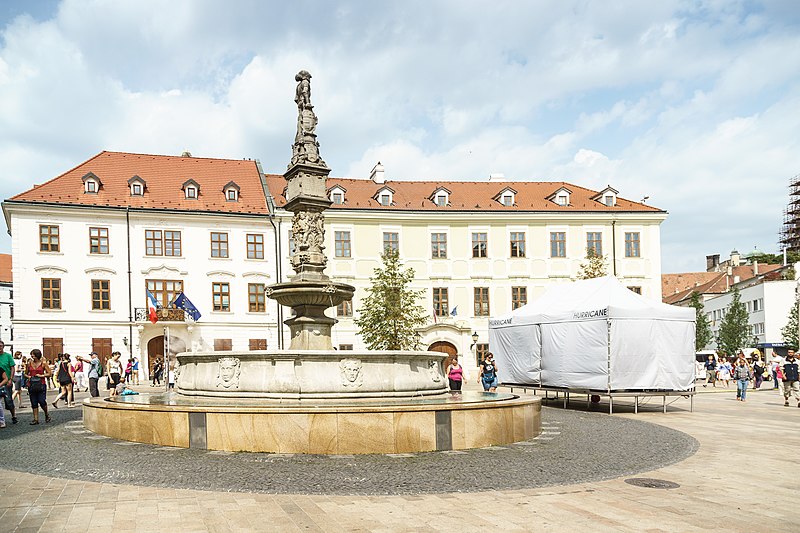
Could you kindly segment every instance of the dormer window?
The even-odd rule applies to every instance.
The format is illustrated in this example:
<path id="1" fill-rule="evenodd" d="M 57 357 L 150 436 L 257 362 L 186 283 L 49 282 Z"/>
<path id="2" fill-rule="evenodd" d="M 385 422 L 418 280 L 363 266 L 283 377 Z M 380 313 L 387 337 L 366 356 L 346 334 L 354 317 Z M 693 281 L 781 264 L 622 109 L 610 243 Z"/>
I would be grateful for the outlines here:
<path id="1" fill-rule="evenodd" d="M 500 193 L 496 195 L 493 199 L 500 203 L 501 205 L 509 207 L 515 205 L 515 200 L 516 190 L 509 188 L 504 188 Z"/>
<path id="2" fill-rule="evenodd" d="M 223 187 L 223 191 L 225 195 L 226 201 L 233 202 L 237 202 L 239 198 L 240 187 L 234 182 L 230 181 Z"/>
<path id="3" fill-rule="evenodd" d="M 345 201 L 345 196 L 346 190 L 340 186 L 336 186 L 331 188 L 329 192 L 330 194 L 329 198 L 333 204 L 338 205 L 343 205 Z"/>
<path id="4" fill-rule="evenodd" d="M 392 205 L 393 201 L 393 196 L 394 190 L 388 187 L 384 187 L 379 189 L 375 196 L 373 197 L 380 205 L 384 206 L 388 206 Z"/>
<path id="5" fill-rule="evenodd" d="M 197 199 L 199 195 L 199 184 L 195 180 L 191 179 L 185 182 L 182 186 L 186 199 Z"/>
<path id="6" fill-rule="evenodd" d="M 612 207 L 616 206 L 618 191 L 613 188 L 609 184 L 605 189 L 601 191 L 596 195 L 592 197 L 592 199 L 599 202 L 604 205 L 608 207 Z"/>
<path id="7" fill-rule="evenodd" d="M 144 180 L 140 177 L 135 175 L 127 181 L 130 188 L 130 192 L 132 196 L 143 196 L 145 189 L 146 185 Z"/>
<path id="8" fill-rule="evenodd" d="M 561 206 L 570 206 L 570 199 L 571 191 L 565 187 L 562 187 L 546 198 Z"/>
<path id="9" fill-rule="evenodd" d="M 98 193 L 99 189 L 102 185 L 99 178 L 95 174 L 91 173 L 86 174 L 82 179 L 84 186 L 84 192 L 88 194 L 94 194 Z"/>
<path id="10" fill-rule="evenodd" d="M 449 203 L 449 197 L 450 191 L 445 188 L 437 188 L 434 192 L 429 199 L 436 205 L 440 207 L 446 207 Z"/>

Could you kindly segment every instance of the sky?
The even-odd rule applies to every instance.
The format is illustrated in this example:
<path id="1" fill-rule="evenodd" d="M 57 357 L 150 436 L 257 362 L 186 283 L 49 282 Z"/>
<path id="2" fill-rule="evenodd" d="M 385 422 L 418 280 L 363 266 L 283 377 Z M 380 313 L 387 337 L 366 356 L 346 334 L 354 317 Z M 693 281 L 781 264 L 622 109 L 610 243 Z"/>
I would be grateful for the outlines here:
<path id="1" fill-rule="evenodd" d="M 629 200 L 641 200 L 670 212 L 661 230 L 663 272 L 704 271 L 706 254 L 759 251 L 775 253 L 790 181 L 800 171 L 800 9 L 796 1 L 594 1 L 351 1 L 169 0 L 0 0 L 0 196 L 4 200 L 75 166 L 103 150 L 177 155 L 188 149 L 194 156 L 259 159 L 267 173 L 283 173 L 290 158 L 296 119 L 294 74 L 301 69 L 310 70 L 321 152 L 335 177 L 367 177 L 377 160 L 385 165 L 387 180 L 483 180 L 494 172 L 519 181 L 565 181 L 598 190 L 610 184 Z M 10 252 L 10 237 L 2 231 L 0 252 Z"/>

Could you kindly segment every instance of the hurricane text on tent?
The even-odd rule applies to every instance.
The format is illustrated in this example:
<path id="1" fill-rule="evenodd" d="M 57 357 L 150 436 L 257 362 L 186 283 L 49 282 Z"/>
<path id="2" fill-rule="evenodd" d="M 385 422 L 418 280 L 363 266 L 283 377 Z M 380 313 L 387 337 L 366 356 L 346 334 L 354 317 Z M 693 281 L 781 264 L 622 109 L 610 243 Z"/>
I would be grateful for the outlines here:
<path id="1" fill-rule="evenodd" d="M 573 313 L 573 319 L 580 319 L 600 317 L 608 317 L 608 308 L 606 308 L 588 311 L 582 311 Z"/>

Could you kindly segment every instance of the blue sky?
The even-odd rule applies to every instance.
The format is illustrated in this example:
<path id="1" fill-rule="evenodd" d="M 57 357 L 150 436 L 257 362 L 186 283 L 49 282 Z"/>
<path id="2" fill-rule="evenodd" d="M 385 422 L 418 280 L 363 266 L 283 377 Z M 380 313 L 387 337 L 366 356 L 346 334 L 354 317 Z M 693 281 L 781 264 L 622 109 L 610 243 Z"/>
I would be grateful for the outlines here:
<path id="1" fill-rule="evenodd" d="M 800 10 L 795 2 L 678 1 L 396 2 L 299 2 L 151 0 L 4 1 L 0 2 L 0 197 L 7 198 L 68 169 L 104 149 L 177 155 L 186 149 L 199 156 L 260 159 L 266 171 L 281 173 L 288 161 L 294 132 L 293 76 L 301 67 L 311 71 L 322 154 L 337 176 L 366 176 L 377 160 L 383 161 L 389 179 L 483 180 L 496 171 L 514 180 L 564 180 L 595 189 L 612 184 L 624 197 L 647 202 L 671 212 L 662 229 L 662 261 L 664 272 L 703 270 L 706 254 L 758 249 L 775 252 L 790 178 L 800 172 Z M 9 251 L 10 239 L 0 235 L 0 251 Z"/>

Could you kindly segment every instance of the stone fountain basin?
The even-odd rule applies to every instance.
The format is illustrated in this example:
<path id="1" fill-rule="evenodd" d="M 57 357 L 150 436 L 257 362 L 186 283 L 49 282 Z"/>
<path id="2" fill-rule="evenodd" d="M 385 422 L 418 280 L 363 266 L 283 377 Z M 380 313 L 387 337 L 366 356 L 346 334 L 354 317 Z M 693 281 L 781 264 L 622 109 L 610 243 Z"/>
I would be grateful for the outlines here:
<path id="1" fill-rule="evenodd" d="M 285 350 L 283 351 L 207 352 L 180 353 L 177 357 L 179 366 L 176 387 L 177 393 L 189 396 L 211 396 L 218 397 L 310 399 L 390 398 L 430 396 L 447 393 L 448 386 L 442 367 L 447 354 L 425 351 L 367 351 Z"/>

